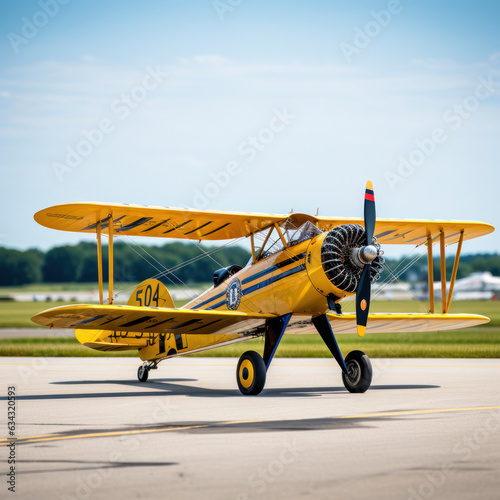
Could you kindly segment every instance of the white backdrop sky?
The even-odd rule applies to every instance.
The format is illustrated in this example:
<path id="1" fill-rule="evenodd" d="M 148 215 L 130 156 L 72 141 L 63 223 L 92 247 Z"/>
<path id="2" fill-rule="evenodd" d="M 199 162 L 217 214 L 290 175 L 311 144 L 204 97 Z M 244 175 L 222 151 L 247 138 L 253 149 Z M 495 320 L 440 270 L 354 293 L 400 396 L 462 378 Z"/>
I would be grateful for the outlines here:
<path id="1" fill-rule="evenodd" d="M 32 213 L 53 204 L 80 201 L 105 201 L 186 207 L 203 206 L 210 209 L 283 213 L 293 210 L 324 215 L 361 216 L 366 179 L 373 179 L 379 217 L 482 220 L 499 227 L 500 93 L 500 2 L 493 1 L 364 1 L 192 0 L 104 2 L 93 0 L 2 1 L 0 21 L 0 164 L 2 180 L 0 246 L 44 248 L 82 240 L 82 235 L 52 231 L 36 225 Z M 464 251 L 499 251 L 500 231 L 466 244 Z M 214 189 L 211 178 L 227 168 L 228 162 L 236 162 L 228 185 Z M 437 128 L 440 142 L 428 143 L 428 154 L 416 153 L 416 141 L 426 141 Z M 105 123 L 107 133 L 92 136 L 97 145 L 83 144 L 85 130 L 90 131 Z M 67 163 L 68 149 L 86 153 L 79 162 Z M 397 173 L 402 157 L 413 160 L 414 168 Z M 294 117 L 275 120 L 277 112 Z M 266 130 L 270 124 L 280 131 Z"/>

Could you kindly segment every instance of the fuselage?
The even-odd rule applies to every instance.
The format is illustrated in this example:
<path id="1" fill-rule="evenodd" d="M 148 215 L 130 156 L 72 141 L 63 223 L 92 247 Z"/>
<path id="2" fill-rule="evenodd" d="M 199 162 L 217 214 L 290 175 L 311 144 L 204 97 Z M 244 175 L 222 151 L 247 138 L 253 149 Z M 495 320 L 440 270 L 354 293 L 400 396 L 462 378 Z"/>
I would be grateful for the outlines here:
<path id="1" fill-rule="evenodd" d="M 249 313 L 253 312 L 270 313 L 279 316 L 293 312 L 297 314 L 305 314 L 318 313 L 321 308 L 326 309 L 327 304 L 325 298 L 312 286 L 306 267 L 306 256 L 311 240 L 308 240 L 263 258 L 227 278 L 217 286 L 212 287 L 201 295 L 184 306 L 190 309 L 237 310 Z"/>

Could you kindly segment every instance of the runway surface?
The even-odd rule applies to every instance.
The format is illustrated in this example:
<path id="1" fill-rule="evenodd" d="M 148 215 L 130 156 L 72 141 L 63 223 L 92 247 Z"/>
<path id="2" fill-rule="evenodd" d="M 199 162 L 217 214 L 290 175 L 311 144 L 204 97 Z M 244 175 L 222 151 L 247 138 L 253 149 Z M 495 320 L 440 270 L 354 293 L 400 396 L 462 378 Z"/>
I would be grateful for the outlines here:
<path id="1" fill-rule="evenodd" d="M 158 498 L 249 499 L 253 498 L 298 499 L 453 499 L 499 499 L 500 481 L 500 360 L 396 359 L 373 360 L 375 380 L 366 394 L 349 394 L 343 387 L 339 367 L 330 359 L 274 359 L 263 394 L 254 398 L 239 395 L 235 378 L 236 358 L 178 358 L 162 363 L 145 385 L 135 379 L 139 362 L 129 358 L 0 358 L 2 389 L 0 405 L 1 438 L 8 438 L 7 399 L 8 386 L 16 386 L 16 493 L 12 498 L 63 499 Z M 3 479 L 8 471 L 9 440 L 0 441 L 0 469 Z M 8 483 L 2 479 L 0 498 L 8 498 Z"/>
<path id="2" fill-rule="evenodd" d="M 75 329 L 59 329 L 37 328 L 0 328 L 0 339 L 4 339 L 31 338 L 75 338 Z"/>

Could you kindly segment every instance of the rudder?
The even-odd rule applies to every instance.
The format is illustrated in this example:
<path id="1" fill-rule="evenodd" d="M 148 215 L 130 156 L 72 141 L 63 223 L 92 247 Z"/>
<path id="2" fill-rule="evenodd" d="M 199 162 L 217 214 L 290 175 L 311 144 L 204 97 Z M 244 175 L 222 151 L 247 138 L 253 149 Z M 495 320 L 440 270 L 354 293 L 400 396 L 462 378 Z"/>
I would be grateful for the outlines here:
<path id="1" fill-rule="evenodd" d="M 173 300 L 165 285 L 161 282 L 155 279 L 147 279 L 139 284 L 134 290 L 129 299 L 126 305 L 131 305 L 145 307 L 175 308 Z"/>

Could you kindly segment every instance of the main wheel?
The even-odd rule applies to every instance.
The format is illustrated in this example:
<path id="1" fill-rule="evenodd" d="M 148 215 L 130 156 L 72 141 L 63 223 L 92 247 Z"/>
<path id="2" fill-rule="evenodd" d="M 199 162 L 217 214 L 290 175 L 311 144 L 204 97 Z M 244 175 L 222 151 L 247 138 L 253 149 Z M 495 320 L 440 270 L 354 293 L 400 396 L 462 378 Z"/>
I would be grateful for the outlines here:
<path id="1" fill-rule="evenodd" d="M 256 351 L 246 351 L 240 358 L 237 367 L 237 381 L 240 392 L 245 395 L 256 395 L 260 393 L 264 387 L 266 379 L 266 367 L 262 357 Z"/>
<path id="2" fill-rule="evenodd" d="M 137 374 L 139 382 L 146 382 L 148 378 L 149 372 L 149 370 L 146 365 L 142 364 L 144 365 L 139 366 Z"/>
<path id="3" fill-rule="evenodd" d="M 347 390 L 352 393 L 363 393 L 370 387 L 372 379 L 372 366 L 369 357 L 361 351 L 351 351 L 344 360 L 348 371 L 347 375 L 342 373 L 343 382 Z"/>

